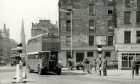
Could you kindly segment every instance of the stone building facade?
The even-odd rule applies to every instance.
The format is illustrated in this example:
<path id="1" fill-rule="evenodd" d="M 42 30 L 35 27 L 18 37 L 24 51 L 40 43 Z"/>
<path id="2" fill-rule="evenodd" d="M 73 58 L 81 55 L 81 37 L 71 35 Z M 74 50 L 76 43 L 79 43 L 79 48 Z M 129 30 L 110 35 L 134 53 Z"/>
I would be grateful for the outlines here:
<path id="1" fill-rule="evenodd" d="M 32 23 L 31 35 L 32 37 L 43 33 L 53 33 L 54 35 L 58 35 L 58 30 L 57 26 L 51 23 L 50 20 L 39 20 L 39 23 L 34 24 L 36 23 Z"/>
<path id="2" fill-rule="evenodd" d="M 115 47 L 115 51 L 118 53 L 116 54 L 118 57 L 118 68 L 121 69 L 131 69 L 131 62 L 134 56 L 136 56 L 140 62 L 140 8 L 139 10 L 140 6 L 140 0 L 116 0 L 116 10 L 117 14 L 116 12 L 117 20 L 117 28 L 115 30 L 115 34 L 116 38 L 115 43 L 116 41 Z"/>
<path id="3" fill-rule="evenodd" d="M 114 34 L 114 30 L 115 26 L 116 18 L 113 17 L 115 16 L 114 1 L 112 0 L 59 0 L 59 26 L 60 42 L 61 50 L 60 57 L 63 61 L 63 64 L 65 67 L 68 66 L 68 59 L 72 57 L 75 66 L 80 62 L 84 60 L 84 58 L 88 58 L 92 63 L 94 61 L 92 60 L 99 58 L 97 51 L 97 45 L 102 45 L 103 53 L 102 51 L 102 56 L 106 56 L 108 59 L 108 64 L 116 60 L 114 49 L 114 39 L 115 41 Z M 67 11 L 62 11 L 62 10 L 66 10 Z M 72 20 L 71 18 L 72 16 Z M 71 31 L 72 29 L 72 33 Z M 72 50 L 72 54 L 71 52 Z"/>
<path id="4" fill-rule="evenodd" d="M 6 28 L 6 24 L 4 24 L 4 26 L 2 30 L 0 30 L 0 62 L 2 60 L 6 62 L 6 63 L 9 62 L 10 62 L 11 48 L 17 47 L 16 46 L 16 42 L 14 40 L 10 39 L 9 30 L 10 29 Z"/>

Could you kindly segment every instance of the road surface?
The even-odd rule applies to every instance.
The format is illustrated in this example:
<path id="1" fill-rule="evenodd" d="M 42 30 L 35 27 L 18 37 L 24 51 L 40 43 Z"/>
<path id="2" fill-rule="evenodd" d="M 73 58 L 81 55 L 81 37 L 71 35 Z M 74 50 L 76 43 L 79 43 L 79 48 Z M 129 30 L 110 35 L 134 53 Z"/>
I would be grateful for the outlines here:
<path id="1" fill-rule="evenodd" d="M 122 74 L 117 76 L 115 75 L 110 75 L 106 77 L 102 76 L 100 76 L 93 74 L 86 74 L 81 71 L 82 72 L 78 71 L 74 70 L 76 71 L 74 71 L 64 70 L 61 75 L 57 75 L 53 73 L 50 73 L 46 75 L 39 75 L 36 73 L 27 73 L 27 83 L 24 84 L 140 84 L 140 76 L 136 77 L 133 79 L 132 80 L 131 76 L 124 75 Z M 4 69 L 0 69 L 0 84 L 12 84 L 13 79 L 15 74 L 15 69 L 11 67 L 9 68 Z M 123 71 L 126 72 L 128 71 Z"/>

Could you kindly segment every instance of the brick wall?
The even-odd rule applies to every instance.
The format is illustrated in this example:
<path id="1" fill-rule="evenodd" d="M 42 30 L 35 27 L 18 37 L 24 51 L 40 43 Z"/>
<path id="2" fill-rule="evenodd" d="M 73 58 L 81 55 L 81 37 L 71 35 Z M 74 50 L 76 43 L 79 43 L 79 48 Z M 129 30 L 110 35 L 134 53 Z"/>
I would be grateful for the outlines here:
<path id="1" fill-rule="evenodd" d="M 72 8 L 73 15 L 72 22 L 73 36 L 76 36 L 80 34 L 84 34 L 88 36 L 91 35 L 95 35 L 93 36 L 100 35 L 107 35 L 105 36 L 113 35 L 114 32 L 108 32 L 108 20 L 112 20 L 113 18 L 113 17 L 108 15 L 108 9 L 113 9 L 113 5 L 112 7 L 107 6 L 107 0 L 71 0 L 73 1 L 70 5 L 72 6 L 66 7 L 68 6 L 68 2 L 65 2 L 69 0 L 60 0 L 59 3 L 59 8 L 65 9 Z M 70 36 L 70 31 L 66 31 L 66 20 L 70 20 L 70 16 L 67 16 L 65 12 L 60 12 L 59 10 L 59 21 L 60 35 L 61 45 L 62 43 L 64 47 L 65 46 L 64 44 L 65 40 L 65 36 Z M 95 25 L 96 29 L 95 31 L 89 31 L 89 20 L 93 20 L 92 19 L 95 21 Z M 89 15 L 89 4 L 91 4 L 92 2 L 95 6 L 95 14 L 93 15 Z M 62 41 L 61 39 L 62 37 Z M 62 1 L 64 2 L 61 2 Z"/>
<path id="2" fill-rule="evenodd" d="M 140 25 L 137 25 L 136 22 L 136 12 L 138 9 L 137 4 L 137 0 L 131 0 L 130 5 L 130 7 L 126 7 L 125 4 L 125 0 L 116 0 L 117 2 L 117 7 L 116 5 L 117 13 L 117 22 L 118 28 L 139 28 L 140 26 Z M 127 11 L 131 11 L 131 19 L 130 20 L 131 24 L 124 24 L 124 12 Z"/>

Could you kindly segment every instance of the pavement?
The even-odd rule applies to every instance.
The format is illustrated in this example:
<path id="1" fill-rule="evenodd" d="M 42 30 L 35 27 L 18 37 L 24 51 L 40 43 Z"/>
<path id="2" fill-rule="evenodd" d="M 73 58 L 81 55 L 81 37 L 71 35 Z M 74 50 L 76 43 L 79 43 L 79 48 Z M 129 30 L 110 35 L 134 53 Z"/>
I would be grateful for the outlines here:
<path id="1" fill-rule="evenodd" d="M 107 70 L 107 76 L 101 76 L 103 75 L 100 76 L 97 70 L 96 72 L 92 71 L 90 72 L 92 73 L 83 72 L 83 70 L 79 70 L 73 69 L 75 70 L 70 70 L 67 68 L 62 68 L 62 72 L 67 73 L 72 73 L 77 74 L 75 73 L 84 75 L 84 77 L 100 78 L 117 79 L 128 79 L 126 80 L 133 79 L 140 79 L 140 75 L 138 76 L 134 76 L 134 78 L 132 78 L 132 71 L 130 70 Z M 0 66 L 0 73 L 9 72 L 15 72 L 16 70 L 16 66 Z M 139 71 L 140 73 L 140 70 Z"/>
<path id="2" fill-rule="evenodd" d="M 107 70 L 107 76 L 103 76 L 103 75 L 100 76 L 97 70 L 95 73 L 95 71 L 91 71 L 91 73 L 84 72 L 81 70 L 68 70 L 68 68 L 63 68 L 62 71 L 65 72 L 78 73 L 84 74 L 83 73 L 85 74 L 84 77 L 96 78 L 109 79 L 121 79 L 125 80 L 123 79 L 127 80 L 131 80 L 131 79 L 135 80 L 139 79 L 140 81 L 140 75 L 136 76 L 135 75 L 132 79 L 132 71 L 130 70 Z M 140 73 L 140 70 L 139 71 Z"/>
<path id="3" fill-rule="evenodd" d="M 9 72 L 15 71 L 16 70 L 16 66 L 0 66 L 0 73 Z"/>
<path id="4" fill-rule="evenodd" d="M 140 75 L 138 76 L 134 76 L 134 78 L 132 78 L 131 72 L 133 71 L 129 70 L 107 70 L 107 76 L 102 76 L 101 74 L 101 77 L 98 73 L 98 72 L 91 71 L 91 73 L 83 72 L 82 70 L 78 70 L 74 69 L 75 70 L 70 70 L 67 68 L 62 68 L 62 76 L 59 77 L 61 78 L 62 77 L 66 78 L 64 77 L 68 78 L 66 77 L 72 77 L 70 81 L 77 79 L 75 78 L 79 79 L 77 80 L 85 79 L 86 81 L 89 80 L 94 80 L 94 82 L 97 81 L 102 81 L 117 82 L 119 81 L 120 83 L 118 84 L 124 84 L 122 83 L 127 81 L 128 83 L 129 84 L 139 84 L 140 80 Z M 11 84 L 11 81 L 13 81 L 13 77 L 15 76 L 16 66 L 0 66 L 0 84 Z M 39 76 L 38 74 L 32 73 L 34 74 L 30 74 L 26 73 L 29 75 L 31 75 L 27 77 L 27 81 L 28 80 L 30 79 L 28 77 L 32 78 L 32 76 L 36 76 L 40 77 L 36 79 L 38 79 L 44 77 L 44 80 L 46 80 L 45 77 L 49 77 L 50 75 Z M 57 78 L 59 76 L 51 75 L 55 77 L 54 78 L 50 77 L 51 79 L 56 80 L 60 78 Z M 24 68 L 26 71 L 25 67 Z M 79 78 L 76 77 L 81 77 Z M 105 84 L 107 84 L 106 82 Z"/>

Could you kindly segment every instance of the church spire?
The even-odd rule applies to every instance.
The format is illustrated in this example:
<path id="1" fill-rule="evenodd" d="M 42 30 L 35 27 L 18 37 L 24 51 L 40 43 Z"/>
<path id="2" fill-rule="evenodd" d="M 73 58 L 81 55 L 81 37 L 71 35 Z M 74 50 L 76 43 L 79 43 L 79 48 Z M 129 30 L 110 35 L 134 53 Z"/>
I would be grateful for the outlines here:
<path id="1" fill-rule="evenodd" d="M 6 29 L 6 24 L 4 22 L 2 33 L 3 38 L 9 38 L 9 29 Z"/>
<path id="2" fill-rule="evenodd" d="M 21 41 L 23 49 L 26 50 L 26 43 L 25 38 L 24 25 L 24 20 L 22 18 L 22 26 L 21 30 L 21 34 L 20 38 L 21 36 Z"/>

